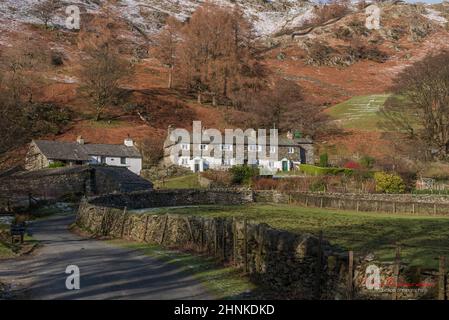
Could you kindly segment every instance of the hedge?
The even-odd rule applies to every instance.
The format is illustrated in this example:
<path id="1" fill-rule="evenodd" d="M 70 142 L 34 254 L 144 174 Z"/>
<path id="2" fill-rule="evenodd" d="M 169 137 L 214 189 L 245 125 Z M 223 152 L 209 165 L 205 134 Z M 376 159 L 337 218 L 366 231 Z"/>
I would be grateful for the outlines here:
<path id="1" fill-rule="evenodd" d="M 300 167 L 300 171 L 310 175 L 318 176 L 319 175 L 336 175 L 341 174 L 348 175 L 352 175 L 354 171 L 351 169 L 345 168 L 323 167 L 316 166 L 307 164 L 302 164 L 298 167 Z"/>

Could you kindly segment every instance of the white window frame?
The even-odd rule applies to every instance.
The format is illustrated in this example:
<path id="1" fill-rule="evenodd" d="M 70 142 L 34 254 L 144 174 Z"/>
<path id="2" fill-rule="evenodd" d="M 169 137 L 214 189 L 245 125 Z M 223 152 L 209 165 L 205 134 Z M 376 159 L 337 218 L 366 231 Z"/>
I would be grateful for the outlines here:
<path id="1" fill-rule="evenodd" d="M 221 151 L 231 151 L 233 150 L 233 146 L 230 144 L 223 144 L 225 145 L 221 145 Z"/>
<path id="2" fill-rule="evenodd" d="M 206 144 L 200 144 L 199 146 L 199 150 L 204 151 L 208 150 L 208 145 Z"/>
<path id="3" fill-rule="evenodd" d="M 182 144 L 181 145 L 181 149 L 184 150 L 190 150 L 190 145 L 185 143 L 184 143 Z"/>
<path id="4" fill-rule="evenodd" d="M 181 160 L 181 165 L 188 165 L 189 159 L 186 157 L 182 157 Z"/>
<path id="5" fill-rule="evenodd" d="M 270 153 L 275 153 L 276 151 L 276 147 L 272 146 L 270 146 Z"/>
<path id="6" fill-rule="evenodd" d="M 295 152 L 295 148 L 293 147 L 288 147 L 288 153 L 290 154 L 294 154 Z"/>

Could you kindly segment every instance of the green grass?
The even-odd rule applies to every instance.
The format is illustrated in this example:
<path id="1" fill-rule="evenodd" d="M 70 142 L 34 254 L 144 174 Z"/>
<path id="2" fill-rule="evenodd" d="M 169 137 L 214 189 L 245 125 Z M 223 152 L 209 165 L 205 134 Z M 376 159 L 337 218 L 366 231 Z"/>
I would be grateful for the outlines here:
<path id="1" fill-rule="evenodd" d="M 449 217 L 414 216 L 355 212 L 329 209 L 309 208 L 291 205 L 259 204 L 237 206 L 208 206 L 173 209 L 174 208 L 162 208 L 150 212 L 154 214 L 162 214 L 169 213 L 216 217 L 245 217 L 254 222 L 264 222 L 276 228 L 287 230 L 298 233 L 311 233 L 317 235 L 322 229 L 325 239 L 347 250 L 354 250 L 356 254 L 375 253 L 377 258 L 383 261 L 393 261 L 396 241 L 403 244 L 401 252 L 404 261 L 416 266 L 427 268 L 436 268 L 438 264 L 437 258 L 441 255 L 449 255 Z"/>
<path id="2" fill-rule="evenodd" d="M 155 187 L 161 189 L 183 189 L 202 188 L 199 182 L 198 175 L 195 173 L 188 175 L 166 179 L 164 181 L 160 180 L 155 182 Z"/>
<path id="3" fill-rule="evenodd" d="M 329 115 L 340 122 L 342 127 L 348 129 L 356 129 L 368 131 L 376 131 L 380 130 L 378 124 L 381 118 L 378 112 L 390 95 L 391 94 L 374 94 L 376 95 L 358 96 L 354 97 L 342 103 L 335 105 L 327 110 Z"/>
<path id="4" fill-rule="evenodd" d="M 353 172 L 353 170 L 345 168 L 326 167 L 322 167 L 306 164 L 302 164 L 298 167 L 300 167 L 300 171 L 306 173 L 306 174 L 315 176 L 320 175 L 335 175 L 340 174 L 351 175 Z"/>
<path id="5" fill-rule="evenodd" d="M 232 267 L 225 267 L 216 263 L 213 258 L 204 257 L 182 252 L 164 249 L 158 246 L 144 243 L 133 242 L 122 240 L 109 240 L 110 243 L 131 249 L 140 250 L 146 255 L 159 259 L 167 263 L 173 264 L 192 275 L 206 287 L 218 299 L 234 299 L 238 298 L 244 294 L 255 289 L 255 285 L 251 283 L 247 277 L 243 276 L 241 272 Z"/>

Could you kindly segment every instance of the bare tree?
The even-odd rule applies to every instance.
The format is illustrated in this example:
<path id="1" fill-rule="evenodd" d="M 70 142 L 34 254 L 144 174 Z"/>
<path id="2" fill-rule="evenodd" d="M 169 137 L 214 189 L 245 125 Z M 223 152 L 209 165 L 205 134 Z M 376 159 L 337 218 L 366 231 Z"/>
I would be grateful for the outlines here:
<path id="1" fill-rule="evenodd" d="M 385 117 L 381 125 L 388 130 L 401 136 L 403 140 L 428 159 L 436 158 L 443 160 L 449 159 L 449 51 L 444 51 L 435 55 L 429 55 L 422 60 L 403 70 L 397 77 L 396 84 L 392 89 L 396 94 L 387 103 L 380 113 Z"/>
<path id="2" fill-rule="evenodd" d="M 179 43 L 180 38 L 179 33 L 181 26 L 181 22 L 172 17 L 167 19 L 167 23 L 164 29 L 158 34 L 153 38 L 155 45 L 153 49 L 153 52 L 156 58 L 160 60 L 163 64 L 167 66 L 169 71 L 168 88 L 172 88 L 173 82 L 173 73 L 177 57 L 177 47 Z"/>
<path id="3" fill-rule="evenodd" d="M 44 24 L 47 29 L 48 25 L 54 17 L 54 16 L 56 12 L 62 5 L 62 4 L 60 0 L 40 0 L 38 4 L 32 9 L 32 14 L 42 21 Z"/>
<path id="4" fill-rule="evenodd" d="M 86 58 L 81 62 L 80 78 L 81 82 L 80 91 L 88 97 L 95 109 L 95 120 L 99 121 L 105 109 L 110 105 L 118 98 L 120 91 L 120 82 L 132 73 L 133 69 L 130 63 L 120 56 L 117 49 L 107 39 L 98 44 L 87 47 L 84 51 Z"/>

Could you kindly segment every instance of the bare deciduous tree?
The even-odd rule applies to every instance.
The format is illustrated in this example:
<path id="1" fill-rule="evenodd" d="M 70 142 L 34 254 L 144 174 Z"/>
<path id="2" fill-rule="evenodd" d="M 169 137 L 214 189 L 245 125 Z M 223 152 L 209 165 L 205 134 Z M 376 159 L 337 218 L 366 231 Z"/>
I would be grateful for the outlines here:
<path id="1" fill-rule="evenodd" d="M 87 47 L 84 51 L 86 58 L 81 62 L 80 79 L 81 83 L 80 87 L 80 91 L 88 97 L 95 109 L 95 120 L 98 121 L 106 108 L 116 100 L 119 95 L 120 89 L 120 82 L 132 73 L 133 68 L 129 62 L 120 56 L 117 49 L 106 39 L 97 44 Z"/>
<path id="2" fill-rule="evenodd" d="M 172 88 L 173 82 L 173 73 L 177 57 L 177 47 L 179 43 L 180 38 L 179 33 L 181 26 L 181 22 L 170 16 L 167 20 L 165 28 L 158 34 L 153 38 L 155 45 L 153 49 L 153 53 L 155 57 L 168 67 L 169 71 L 168 88 Z"/>
<path id="3" fill-rule="evenodd" d="M 449 52 L 444 51 L 435 55 L 430 55 L 402 71 L 397 77 L 395 86 L 391 89 L 397 94 L 390 99 L 381 112 L 384 117 L 382 126 L 391 132 L 400 134 L 404 142 L 408 141 L 409 145 L 413 145 L 413 149 L 428 159 L 436 158 L 441 160 L 449 158 Z"/>
<path id="4" fill-rule="evenodd" d="M 40 0 L 34 7 L 31 11 L 33 11 L 31 13 L 43 22 L 46 28 L 48 28 L 48 26 L 52 19 L 53 19 L 56 12 L 60 7 L 61 9 L 62 4 L 60 0 Z"/>

